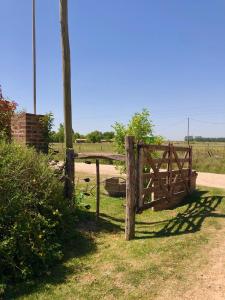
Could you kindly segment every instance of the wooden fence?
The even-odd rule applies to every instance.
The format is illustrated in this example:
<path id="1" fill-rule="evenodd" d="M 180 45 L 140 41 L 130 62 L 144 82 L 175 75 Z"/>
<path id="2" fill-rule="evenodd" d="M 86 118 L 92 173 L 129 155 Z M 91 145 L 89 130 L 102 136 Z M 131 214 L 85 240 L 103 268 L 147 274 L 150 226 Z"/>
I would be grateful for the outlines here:
<path id="1" fill-rule="evenodd" d="M 127 241 L 135 237 L 135 217 L 136 213 L 140 213 L 146 209 L 153 208 L 159 210 L 172 208 L 184 200 L 183 199 L 195 189 L 197 173 L 192 170 L 192 147 L 187 147 L 173 146 L 173 144 L 165 145 L 159 145 L 135 144 L 133 136 L 127 136 L 125 140 L 125 145 L 126 155 L 113 154 L 107 153 L 78 153 L 76 156 L 77 159 L 95 159 L 96 163 L 96 216 L 99 217 L 100 209 L 100 178 L 99 159 L 106 159 L 126 162 L 126 206 L 125 229 L 125 237 Z"/>
<path id="2" fill-rule="evenodd" d="M 139 213 L 148 208 L 154 208 L 155 210 L 159 210 L 172 208 L 182 202 L 187 195 L 192 193 L 195 188 L 197 173 L 192 170 L 192 147 L 183 147 L 173 146 L 173 144 L 165 145 L 155 145 L 139 144 L 135 145 L 133 137 L 129 136 L 126 139 L 126 157 L 127 179 L 127 190 L 126 219 L 125 236 L 127 240 L 133 239 L 135 232 L 135 212 Z"/>
<path id="3" fill-rule="evenodd" d="M 166 145 L 153 145 L 137 144 L 137 159 L 138 165 L 137 174 L 139 195 L 138 196 L 137 209 L 140 211 L 144 209 L 152 207 L 156 210 L 171 208 L 179 203 L 186 195 L 191 193 L 195 187 L 196 173 L 192 171 L 192 147 L 176 147 L 172 144 Z"/>

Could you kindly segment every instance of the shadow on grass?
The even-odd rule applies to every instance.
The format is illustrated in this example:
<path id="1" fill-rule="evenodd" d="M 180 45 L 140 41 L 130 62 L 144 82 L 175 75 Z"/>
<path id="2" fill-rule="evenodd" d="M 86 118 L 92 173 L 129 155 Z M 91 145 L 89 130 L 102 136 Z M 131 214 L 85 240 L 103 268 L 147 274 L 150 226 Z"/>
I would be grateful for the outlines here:
<path id="1" fill-rule="evenodd" d="M 82 264 L 79 258 L 88 254 L 96 251 L 96 245 L 92 236 L 101 232 L 112 233 L 120 232 L 124 231 L 124 219 L 115 217 L 102 213 L 97 223 L 96 221 L 94 212 L 90 212 L 80 211 L 78 216 L 79 222 L 76 233 L 74 237 L 66 248 L 64 261 L 52 268 L 50 275 L 30 282 L 18 284 L 17 286 L 8 287 L 4 299 L 15 299 L 19 297 L 43 290 L 47 292 L 52 287 L 65 282 L 68 276 L 72 274 L 77 275 L 88 268 Z M 225 218 L 225 214 L 214 212 L 224 197 L 220 196 L 204 196 L 208 192 L 196 191 L 193 195 L 187 198 L 180 208 L 176 216 L 172 218 L 154 222 L 136 222 L 136 239 L 160 238 L 191 233 L 199 231 L 204 221 L 207 217 L 220 218 Z M 67 261 L 73 258 L 78 260 L 71 263 L 66 264 Z"/>
<path id="2" fill-rule="evenodd" d="M 168 220 L 162 221 L 162 223 L 166 223 L 162 228 L 157 231 L 149 231 L 146 225 L 146 230 L 142 231 L 137 231 L 137 234 L 142 235 L 137 237 L 137 239 L 154 238 L 158 238 L 179 235 L 192 233 L 196 232 L 200 230 L 204 221 L 207 217 L 220 218 L 225 218 L 225 214 L 218 213 L 214 212 L 224 197 L 222 196 L 203 196 L 208 192 L 200 191 L 195 191 L 191 196 L 187 197 L 185 202 L 181 206 L 186 206 L 185 210 L 177 213 L 175 217 Z"/>
<path id="3" fill-rule="evenodd" d="M 107 220 L 103 218 L 99 218 L 98 223 L 96 220 L 95 213 L 81 210 L 76 213 L 79 221 L 76 227 L 76 231 L 70 241 L 66 243 L 64 250 L 64 258 L 62 262 L 57 264 L 49 271 L 49 275 L 42 276 L 41 278 L 36 278 L 27 282 L 23 282 L 7 286 L 3 299 L 16 299 L 22 296 L 29 295 L 36 292 L 41 291 L 46 291 L 46 292 L 52 288 L 52 286 L 56 286 L 65 282 L 69 275 L 78 275 L 88 268 L 84 266 L 79 259 L 88 254 L 96 252 L 96 245 L 94 239 L 93 234 L 97 234 L 100 232 L 111 232 L 111 233 L 120 231 L 123 229 L 118 225 L 114 224 Z M 71 264 L 67 262 L 71 259 L 75 259 Z"/>
<path id="4" fill-rule="evenodd" d="M 47 291 L 50 285 L 55 285 L 63 283 L 70 274 L 75 274 L 82 271 L 82 265 L 74 263 L 73 266 L 69 266 L 65 265 L 66 261 L 72 257 L 76 257 L 78 258 L 87 254 L 88 253 L 95 251 L 96 247 L 94 242 L 91 238 L 86 235 L 76 232 L 74 235 L 73 239 L 67 246 L 65 252 L 64 260 L 56 265 L 49 271 L 49 275 L 42 276 L 41 278 L 36 278 L 33 280 L 16 284 L 10 285 L 7 286 L 3 299 L 16 299 L 19 297 L 31 294 L 38 291 L 43 290 Z"/>
<path id="5" fill-rule="evenodd" d="M 136 239 L 157 238 L 186 234 L 196 232 L 200 230 L 202 225 L 204 221 L 207 217 L 220 218 L 225 218 L 225 214 L 222 214 L 215 212 L 216 209 L 221 202 L 224 197 L 222 196 L 205 196 L 207 193 L 207 191 L 195 191 L 191 196 L 187 197 L 185 201 L 181 205 L 175 208 L 181 207 L 179 208 L 185 207 L 184 211 L 180 212 L 173 218 L 157 221 L 150 222 L 136 221 Z M 115 230 L 123 230 L 124 226 L 124 219 L 115 217 L 109 216 L 105 214 L 100 215 L 106 220 L 111 221 L 111 228 Z M 157 226 L 158 230 L 156 229 L 151 230 L 152 226 Z M 141 230 L 142 227 L 145 230 Z"/>

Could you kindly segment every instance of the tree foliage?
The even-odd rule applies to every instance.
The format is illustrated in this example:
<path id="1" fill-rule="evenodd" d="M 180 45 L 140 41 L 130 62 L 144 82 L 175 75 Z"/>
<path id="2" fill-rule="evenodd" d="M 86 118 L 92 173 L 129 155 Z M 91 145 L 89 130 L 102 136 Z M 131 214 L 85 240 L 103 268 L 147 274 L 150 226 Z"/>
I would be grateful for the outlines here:
<path id="1" fill-rule="evenodd" d="M 13 114 L 17 107 L 17 103 L 14 101 L 7 100 L 3 97 L 1 89 L 1 85 L 0 87 L 0 139 L 9 140 L 10 140 L 11 136 L 11 118 Z"/>
<path id="2" fill-rule="evenodd" d="M 40 121 L 43 129 L 43 136 L 45 140 L 46 143 L 50 143 L 52 140 L 53 131 L 52 130 L 54 122 L 54 118 L 53 113 L 50 112 L 41 117 Z"/>
<path id="3" fill-rule="evenodd" d="M 94 130 L 96 131 L 93 131 L 88 134 L 87 135 L 87 140 L 92 143 L 97 143 L 101 142 L 103 134 L 102 136 L 102 132 L 98 131 L 99 130 Z"/>
<path id="4" fill-rule="evenodd" d="M 105 131 L 107 132 L 103 132 L 102 135 L 102 139 L 107 141 L 111 141 L 114 137 L 115 135 L 113 131 Z"/>
<path id="5" fill-rule="evenodd" d="M 51 141 L 57 143 L 63 143 L 64 141 L 64 126 L 61 122 L 58 129 L 55 133 L 55 131 L 53 132 L 52 133 L 51 137 Z"/>
<path id="6" fill-rule="evenodd" d="M 158 144 L 162 143 L 163 139 L 162 137 L 153 135 L 153 130 L 154 126 L 152 121 L 150 118 L 150 113 L 147 109 L 143 109 L 141 113 L 135 113 L 133 117 L 130 120 L 127 125 L 117 122 L 112 126 L 114 128 L 115 132 L 114 142 L 115 146 L 117 152 L 123 154 L 125 150 L 125 137 L 126 135 L 130 135 L 134 136 L 137 143 L 140 142 L 151 144 L 157 143 Z"/>

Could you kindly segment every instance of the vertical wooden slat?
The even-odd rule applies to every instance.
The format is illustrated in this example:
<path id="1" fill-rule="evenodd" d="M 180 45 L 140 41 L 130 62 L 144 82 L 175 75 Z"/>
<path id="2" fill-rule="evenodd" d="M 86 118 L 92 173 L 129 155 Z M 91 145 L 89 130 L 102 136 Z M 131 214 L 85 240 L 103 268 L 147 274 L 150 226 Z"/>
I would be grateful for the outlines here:
<path id="1" fill-rule="evenodd" d="M 97 220 L 99 218 L 100 204 L 100 172 L 99 165 L 99 161 L 97 158 L 96 163 L 96 216 Z"/>
<path id="2" fill-rule="evenodd" d="M 143 154 L 143 149 L 140 145 L 138 148 L 138 163 L 137 174 L 138 192 L 138 208 L 142 208 L 144 204 L 143 189 L 143 158 L 144 152 Z"/>
<path id="3" fill-rule="evenodd" d="M 171 199 L 172 197 L 172 191 L 171 187 L 172 183 L 172 168 L 173 170 L 172 163 L 172 156 L 173 152 L 172 147 L 173 149 L 173 144 L 169 143 L 168 152 L 168 188 Z"/>
<path id="4" fill-rule="evenodd" d="M 126 156 L 126 171 L 127 175 L 126 186 L 126 207 L 125 228 L 125 238 L 126 240 L 130 240 L 134 238 L 135 234 L 135 194 L 136 190 L 135 161 L 134 140 L 134 136 L 126 136 L 125 140 Z"/>

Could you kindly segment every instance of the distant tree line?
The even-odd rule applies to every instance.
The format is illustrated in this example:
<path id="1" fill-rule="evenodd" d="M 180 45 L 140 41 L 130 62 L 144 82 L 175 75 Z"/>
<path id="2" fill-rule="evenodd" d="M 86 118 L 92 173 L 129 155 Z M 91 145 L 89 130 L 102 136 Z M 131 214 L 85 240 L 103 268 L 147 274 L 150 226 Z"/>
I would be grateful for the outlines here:
<path id="1" fill-rule="evenodd" d="M 210 137 L 194 136 L 189 136 L 189 141 L 204 142 L 225 142 L 225 137 L 220 137 L 216 138 Z M 188 141 L 188 136 L 185 136 L 185 141 Z"/>
<path id="2" fill-rule="evenodd" d="M 101 131 L 96 130 L 84 135 L 73 131 L 73 136 L 74 142 L 84 139 L 85 140 L 88 142 L 93 143 L 98 143 L 104 141 L 111 141 L 114 137 L 114 132 L 112 131 L 101 132 Z M 51 142 L 56 143 L 63 143 L 64 141 L 64 126 L 61 122 L 57 131 L 52 131 L 51 136 Z"/>

